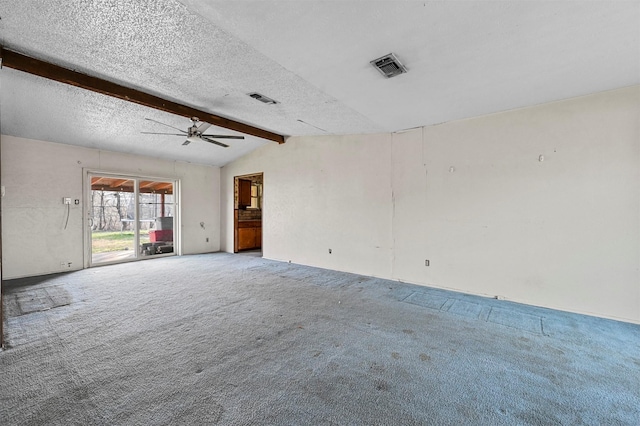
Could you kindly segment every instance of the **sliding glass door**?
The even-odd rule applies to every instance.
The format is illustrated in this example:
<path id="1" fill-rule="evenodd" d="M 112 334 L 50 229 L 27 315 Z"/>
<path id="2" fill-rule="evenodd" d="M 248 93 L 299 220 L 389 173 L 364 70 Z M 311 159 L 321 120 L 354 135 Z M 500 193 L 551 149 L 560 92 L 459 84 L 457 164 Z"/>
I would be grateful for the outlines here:
<path id="1" fill-rule="evenodd" d="M 89 174 L 90 192 L 88 215 L 88 239 L 90 243 L 90 265 L 121 262 L 174 253 L 175 188 L 175 182 L 168 180 L 155 180 L 133 177 L 96 174 Z"/>
<path id="2" fill-rule="evenodd" d="M 90 219 L 91 263 L 94 264 L 124 261 L 136 258 L 136 237 L 135 180 L 125 178 L 105 176 L 91 176 Z"/>
<path id="3" fill-rule="evenodd" d="M 175 217 L 174 212 L 175 208 L 174 197 L 174 182 L 168 182 L 149 180 L 143 180 L 139 182 L 139 193 L 138 202 L 140 238 L 140 254 L 143 256 L 153 256 L 168 253 L 174 253 L 174 225 Z"/>

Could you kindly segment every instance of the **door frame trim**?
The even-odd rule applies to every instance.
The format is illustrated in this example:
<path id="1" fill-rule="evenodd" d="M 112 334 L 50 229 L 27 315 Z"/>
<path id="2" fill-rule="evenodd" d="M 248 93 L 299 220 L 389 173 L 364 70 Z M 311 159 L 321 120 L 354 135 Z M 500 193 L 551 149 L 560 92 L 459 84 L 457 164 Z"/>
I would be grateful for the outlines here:
<path id="1" fill-rule="evenodd" d="M 238 253 L 238 219 L 239 215 L 238 208 L 238 199 L 239 195 L 236 189 L 239 188 L 239 179 L 258 176 L 256 175 L 261 175 L 262 179 L 262 202 L 260 208 L 262 210 L 261 219 L 261 228 L 264 228 L 264 199 L 265 201 L 264 190 L 265 185 L 264 182 L 264 172 L 256 172 L 234 176 L 233 181 L 232 196 L 233 194 L 233 204 L 232 208 L 233 216 L 233 253 Z M 264 236 L 262 232 L 261 237 L 261 251 L 264 251 Z"/>

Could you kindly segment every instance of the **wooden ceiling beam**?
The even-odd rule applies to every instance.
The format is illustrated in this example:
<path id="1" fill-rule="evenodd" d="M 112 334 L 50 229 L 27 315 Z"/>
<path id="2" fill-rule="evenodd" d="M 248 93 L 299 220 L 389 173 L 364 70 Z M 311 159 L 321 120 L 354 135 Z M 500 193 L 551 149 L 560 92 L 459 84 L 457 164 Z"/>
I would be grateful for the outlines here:
<path id="1" fill-rule="evenodd" d="M 281 144 L 285 142 L 285 137 L 281 135 L 243 123 L 236 121 L 161 98 L 135 89 L 130 88 L 96 77 L 91 76 L 18 53 L 0 46 L 0 64 L 3 66 L 88 90 L 173 114 L 190 118 L 197 117 L 202 121 L 227 129 L 273 141 Z"/>
<path id="2" fill-rule="evenodd" d="M 105 181 L 106 178 L 102 177 L 92 177 L 92 185 L 98 184 Z"/>
<path id="3" fill-rule="evenodd" d="M 140 193 L 143 194 L 148 194 L 165 195 L 163 194 L 169 195 L 173 194 L 173 188 L 168 188 L 165 190 L 158 191 L 160 190 L 153 188 L 140 188 Z"/>
<path id="4" fill-rule="evenodd" d="M 172 187 L 173 185 L 173 183 L 159 183 L 153 188 L 158 189 L 167 189 Z"/>
<path id="5" fill-rule="evenodd" d="M 130 185 L 125 185 L 127 186 L 133 186 L 133 181 L 129 179 L 115 179 L 117 180 L 113 180 L 110 185 L 113 188 L 117 188 L 122 186 L 129 181 Z"/>
<path id="6" fill-rule="evenodd" d="M 140 188 L 149 188 L 149 187 L 154 188 L 163 187 L 161 188 L 173 186 L 172 185 L 174 184 L 171 182 L 157 181 L 141 181 L 140 184 Z"/>

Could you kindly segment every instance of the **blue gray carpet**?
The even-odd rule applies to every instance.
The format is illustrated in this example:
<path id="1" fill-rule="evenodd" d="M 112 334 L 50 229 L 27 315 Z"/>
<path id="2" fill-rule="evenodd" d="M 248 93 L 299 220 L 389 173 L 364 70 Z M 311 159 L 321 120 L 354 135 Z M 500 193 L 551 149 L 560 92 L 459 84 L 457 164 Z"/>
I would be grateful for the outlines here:
<path id="1" fill-rule="evenodd" d="M 175 424 L 372 425 L 640 425 L 640 326 L 384 280 L 243 256 L 220 253 L 167 258 L 90 269 L 72 273 L 10 281 L 5 294 L 7 349 L 0 353 L 0 425 L 171 425 Z"/>

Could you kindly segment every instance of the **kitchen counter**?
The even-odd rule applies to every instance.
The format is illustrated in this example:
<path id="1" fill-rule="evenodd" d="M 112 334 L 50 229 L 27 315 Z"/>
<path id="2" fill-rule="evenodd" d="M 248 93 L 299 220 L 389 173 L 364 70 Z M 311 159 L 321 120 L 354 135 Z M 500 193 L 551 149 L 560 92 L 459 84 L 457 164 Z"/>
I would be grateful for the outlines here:
<path id="1" fill-rule="evenodd" d="M 250 219 L 252 220 L 238 220 L 238 228 L 257 227 L 261 227 L 262 225 L 262 221 L 260 220 Z"/>

